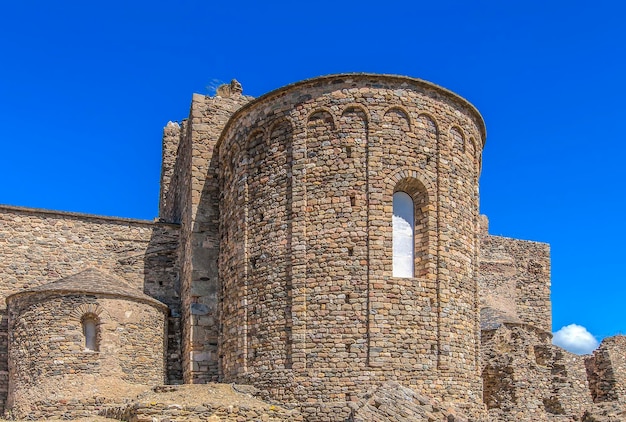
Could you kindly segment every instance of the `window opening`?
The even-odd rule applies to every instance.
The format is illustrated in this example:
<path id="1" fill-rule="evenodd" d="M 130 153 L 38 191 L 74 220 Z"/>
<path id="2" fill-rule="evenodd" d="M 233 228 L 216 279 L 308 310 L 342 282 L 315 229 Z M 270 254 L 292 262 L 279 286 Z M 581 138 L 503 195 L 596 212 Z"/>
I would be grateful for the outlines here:
<path id="1" fill-rule="evenodd" d="M 91 316 L 85 316 L 82 321 L 83 335 L 84 333 L 85 350 L 98 351 L 98 324 L 95 318 Z"/>
<path id="2" fill-rule="evenodd" d="M 400 191 L 393 194 L 393 219 L 392 223 L 393 251 L 393 277 L 412 278 L 414 274 L 414 205 L 412 197 L 405 192 Z"/>

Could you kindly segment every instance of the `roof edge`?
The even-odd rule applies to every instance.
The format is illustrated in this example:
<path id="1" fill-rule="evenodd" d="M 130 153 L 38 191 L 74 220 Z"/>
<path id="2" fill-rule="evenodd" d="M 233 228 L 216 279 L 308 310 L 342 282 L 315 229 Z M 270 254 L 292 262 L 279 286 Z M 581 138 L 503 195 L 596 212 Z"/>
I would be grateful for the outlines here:
<path id="1" fill-rule="evenodd" d="M 473 104 L 463 97 L 448 89 L 434 83 L 421 79 L 408 76 L 389 74 L 367 73 L 368 72 L 356 73 L 342 73 L 325 75 L 306 79 L 286 85 L 264 94 L 252 100 L 233 113 L 223 129 L 215 147 L 216 151 L 220 147 L 224 136 L 233 122 L 243 113 L 249 109 L 261 103 L 295 88 L 308 85 L 315 83 L 341 78 L 376 78 L 408 82 L 438 91 L 447 96 L 459 102 L 466 107 L 473 114 L 478 123 L 482 139 L 483 149 L 486 141 L 486 127 L 484 119 L 478 110 Z"/>
<path id="2" fill-rule="evenodd" d="M 11 301 L 20 297 L 31 296 L 44 295 L 52 293 L 60 295 L 69 294 L 92 295 L 110 298 L 119 298 L 130 299 L 134 301 L 151 305 L 163 311 L 169 311 L 169 306 L 156 299 L 146 295 L 143 297 L 140 296 L 141 292 L 138 292 L 138 296 L 118 293 L 108 293 L 93 291 L 89 289 L 69 289 L 65 288 L 53 289 L 41 290 L 26 290 L 10 294 L 4 299 L 8 307 Z"/>
<path id="3" fill-rule="evenodd" d="M 19 206 L 4 204 L 0 204 L 0 212 L 18 212 L 28 214 L 36 214 L 51 215 L 63 217 L 69 217 L 96 220 L 104 220 L 113 222 L 141 224 L 149 226 L 152 225 L 163 225 L 180 226 L 180 224 L 174 223 L 164 222 L 157 219 L 153 220 L 147 220 L 124 217 L 106 216 L 93 214 L 69 211 L 53 210 L 49 209 Z"/>

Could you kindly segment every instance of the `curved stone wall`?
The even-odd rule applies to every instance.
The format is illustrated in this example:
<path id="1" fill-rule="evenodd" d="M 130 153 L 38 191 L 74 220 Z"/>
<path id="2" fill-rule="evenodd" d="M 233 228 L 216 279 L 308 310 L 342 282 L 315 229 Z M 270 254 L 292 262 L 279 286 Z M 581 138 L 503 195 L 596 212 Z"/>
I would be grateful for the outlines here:
<path id="1" fill-rule="evenodd" d="M 219 268 L 222 283 L 220 365 L 224 381 L 252 381 L 279 401 L 304 400 L 301 390 L 317 401 L 319 411 L 348 401 L 372 385 L 390 380 L 399 381 L 426 394 L 470 407 L 480 404 L 479 341 L 477 290 L 478 181 L 485 127 L 480 116 L 468 102 L 448 91 L 424 81 L 401 77 L 372 75 L 339 75 L 305 81 L 265 95 L 243 107 L 230 120 L 218 145 L 221 189 L 221 246 Z M 392 278 L 392 198 L 395 191 L 408 192 L 415 204 L 415 278 Z"/>
<path id="2" fill-rule="evenodd" d="M 85 403 L 97 401 L 101 404 L 125 393 L 130 397 L 144 390 L 149 386 L 163 384 L 165 380 L 165 340 L 166 308 L 135 301 L 129 298 L 105 297 L 93 294 L 37 292 L 9 297 L 9 372 L 10 386 L 8 402 L 14 416 L 26 416 L 48 417 L 73 410 L 73 404 L 84 407 Z M 95 320 L 97 328 L 96 350 L 90 350 L 86 347 L 82 321 L 86 318 Z M 57 410 L 48 414 L 52 408 Z"/>

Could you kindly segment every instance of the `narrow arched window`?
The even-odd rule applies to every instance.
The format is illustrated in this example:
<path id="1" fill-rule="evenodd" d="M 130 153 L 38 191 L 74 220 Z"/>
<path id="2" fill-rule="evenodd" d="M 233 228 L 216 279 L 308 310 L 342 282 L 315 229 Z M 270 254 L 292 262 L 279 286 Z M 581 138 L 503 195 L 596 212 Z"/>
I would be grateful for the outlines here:
<path id="1" fill-rule="evenodd" d="M 85 350 L 94 351 L 98 351 L 98 321 L 94 316 L 88 315 L 82 318 L 82 324 L 84 339 Z"/>
<path id="2" fill-rule="evenodd" d="M 393 276 L 396 277 L 410 278 L 414 276 L 414 247 L 415 243 L 414 238 L 414 203 L 412 197 L 405 192 L 400 191 L 393 193 L 393 219 L 392 223 L 393 237 Z"/>

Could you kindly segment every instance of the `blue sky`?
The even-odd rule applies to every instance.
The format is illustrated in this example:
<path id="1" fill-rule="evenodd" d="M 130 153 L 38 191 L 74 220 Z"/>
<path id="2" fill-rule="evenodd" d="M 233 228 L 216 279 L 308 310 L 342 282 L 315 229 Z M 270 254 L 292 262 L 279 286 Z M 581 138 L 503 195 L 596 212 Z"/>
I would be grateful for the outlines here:
<path id="1" fill-rule="evenodd" d="M 573 323 L 586 327 L 598 339 L 626 331 L 623 309 L 626 293 L 623 259 L 626 248 L 624 171 L 626 106 L 626 5 L 617 1 L 497 1 L 296 2 L 122 1 L 92 2 L 4 1 L 0 15 L 0 203 L 152 220 L 157 214 L 161 130 L 168 120 L 182 120 L 187 114 L 192 92 L 208 94 L 215 85 L 237 77 L 248 95 L 257 96 L 286 84 L 319 75 L 344 72 L 373 72 L 409 75 L 437 83 L 469 99 L 484 116 L 488 131 L 481 182 L 481 211 L 489 216 L 492 234 L 549 242 L 552 248 L 554 330 Z"/>

